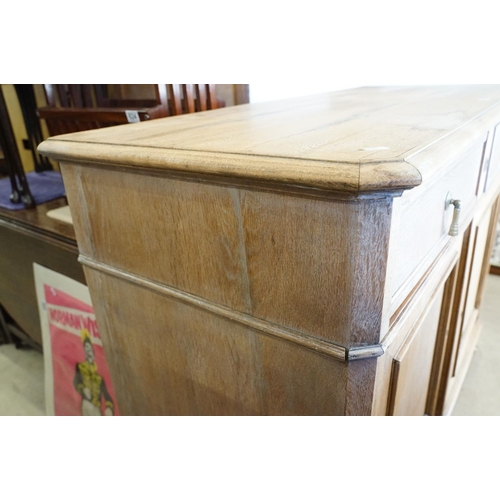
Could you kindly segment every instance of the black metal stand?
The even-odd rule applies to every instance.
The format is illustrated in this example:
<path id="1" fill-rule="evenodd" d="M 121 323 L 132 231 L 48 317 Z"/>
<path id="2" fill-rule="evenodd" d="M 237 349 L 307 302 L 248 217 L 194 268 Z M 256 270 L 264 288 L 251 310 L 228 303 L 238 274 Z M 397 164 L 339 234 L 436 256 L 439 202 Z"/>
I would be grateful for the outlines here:
<path id="1" fill-rule="evenodd" d="M 7 166 L 8 174 L 10 179 L 12 190 L 10 197 L 12 203 L 24 203 L 27 209 L 35 206 L 34 200 L 31 194 L 24 170 L 20 158 L 10 120 L 2 89 L 0 85 L 0 147 L 3 152 Z"/>

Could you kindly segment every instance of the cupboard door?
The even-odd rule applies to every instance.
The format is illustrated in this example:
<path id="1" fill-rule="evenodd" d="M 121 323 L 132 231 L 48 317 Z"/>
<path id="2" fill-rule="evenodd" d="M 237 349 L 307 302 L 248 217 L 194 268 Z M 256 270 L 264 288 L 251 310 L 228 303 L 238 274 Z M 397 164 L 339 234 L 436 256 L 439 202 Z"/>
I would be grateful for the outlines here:
<path id="1" fill-rule="evenodd" d="M 480 326 L 478 322 L 479 310 L 486 277 L 489 267 L 489 259 L 492 247 L 494 232 L 494 222 L 498 213 L 498 199 L 478 220 L 474 221 L 465 233 L 461 256 L 457 271 L 453 303 L 449 313 L 449 320 L 448 337 L 442 361 L 443 365 L 442 378 L 439 391 L 441 395 L 435 409 L 436 414 L 449 415 L 452 410 L 469 366 L 480 331 Z"/>
<path id="2" fill-rule="evenodd" d="M 474 328 L 477 321 L 479 309 L 476 300 L 477 296 L 485 259 L 485 254 L 488 241 L 488 231 L 490 223 L 491 211 L 488 211 L 477 224 L 474 229 L 474 236 L 471 249 L 470 268 L 467 282 L 463 284 L 465 287 L 463 311 L 461 319 L 459 341 L 458 343 L 454 371 L 455 373 L 458 366 L 460 366 L 465 355 L 467 355 L 464 348 L 466 345 L 467 337 Z"/>
<path id="3" fill-rule="evenodd" d="M 434 297 L 430 306 L 417 322 L 394 358 L 393 363 L 391 381 L 391 391 L 389 403 L 389 415 L 400 416 L 421 416 L 425 414 L 426 404 L 436 339 L 440 317 L 441 306 L 443 297 L 444 285 L 442 285 Z"/>

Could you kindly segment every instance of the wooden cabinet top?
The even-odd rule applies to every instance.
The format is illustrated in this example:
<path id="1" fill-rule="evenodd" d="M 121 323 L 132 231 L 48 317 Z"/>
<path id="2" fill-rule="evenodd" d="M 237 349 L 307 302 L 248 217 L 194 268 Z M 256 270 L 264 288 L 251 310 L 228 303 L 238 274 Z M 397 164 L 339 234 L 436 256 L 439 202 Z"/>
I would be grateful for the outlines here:
<path id="1" fill-rule="evenodd" d="M 41 153 L 57 160 L 162 170 L 181 175 L 214 177 L 222 182 L 256 183 L 341 193 L 357 196 L 364 193 L 396 192 L 416 186 L 454 159 L 462 149 L 482 135 L 484 131 L 500 122 L 500 85 L 468 85 L 464 86 L 401 87 L 367 87 L 266 103 L 251 104 L 54 137 L 41 144 L 39 149 Z"/>

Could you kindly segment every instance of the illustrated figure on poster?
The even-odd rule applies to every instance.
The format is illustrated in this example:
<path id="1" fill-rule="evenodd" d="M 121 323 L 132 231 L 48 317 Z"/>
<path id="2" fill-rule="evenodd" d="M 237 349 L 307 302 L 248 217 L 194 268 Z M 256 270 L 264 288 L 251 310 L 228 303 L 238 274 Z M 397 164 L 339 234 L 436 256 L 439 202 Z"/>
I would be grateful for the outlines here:
<path id="1" fill-rule="evenodd" d="M 112 416 L 114 413 L 114 404 L 105 384 L 103 377 L 99 374 L 95 358 L 94 350 L 88 330 L 84 329 L 80 331 L 85 353 L 86 360 L 76 364 L 76 371 L 74 381 L 74 386 L 76 390 L 82 397 L 82 416 Z M 101 405 L 103 398 L 105 402 L 105 410 L 103 415 Z"/>

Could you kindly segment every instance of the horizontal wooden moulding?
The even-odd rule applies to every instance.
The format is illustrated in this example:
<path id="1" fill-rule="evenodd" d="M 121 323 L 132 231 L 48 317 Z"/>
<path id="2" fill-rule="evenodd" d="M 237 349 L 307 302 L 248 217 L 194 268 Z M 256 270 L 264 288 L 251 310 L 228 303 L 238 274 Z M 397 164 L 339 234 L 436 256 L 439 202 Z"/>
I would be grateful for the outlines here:
<path id="1" fill-rule="evenodd" d="M 118 165 L 183 173 L 185 175 L 202 174 L 216 177 L 231 177 L 236 184 L 240 180 L 276 184 L 285 186 L 311 188 L 326 191 L 353 193 L 363 193 L 383 191 L 399 191 L 412 188 L 421 184 L 422 177 L 418 169 L 404 160 L 365 162 L 342 162 L 318 160 L 302 160 L 297 158 L 277 157 L 223 153 L 211 153 L 200 151 L 167 150 L 146 146 L 131 146 L 116 144 L 98 144 L 60 140 L 58 136 L 43 143 L 38 147 L 40 153 L 58 161 L 66 161 L 82 163 L 99 163 L 105 165 Z"/>
<path id="2" fill-rule="evenodd" d="M 242 324 L 262 333 L 280 338 L 344 362 L 381 356 L 385 353 L 386 346 L 379 344 L 362 346 L 346 347 L 277 325 L 231 309 L 169 286 L 135 275 L 114 267 L 96 261 L 84 255 L 80 255 L 79 261 L 82 265 L 135 284 L 155 292 L 211 312 L 232 321 Z"/>

